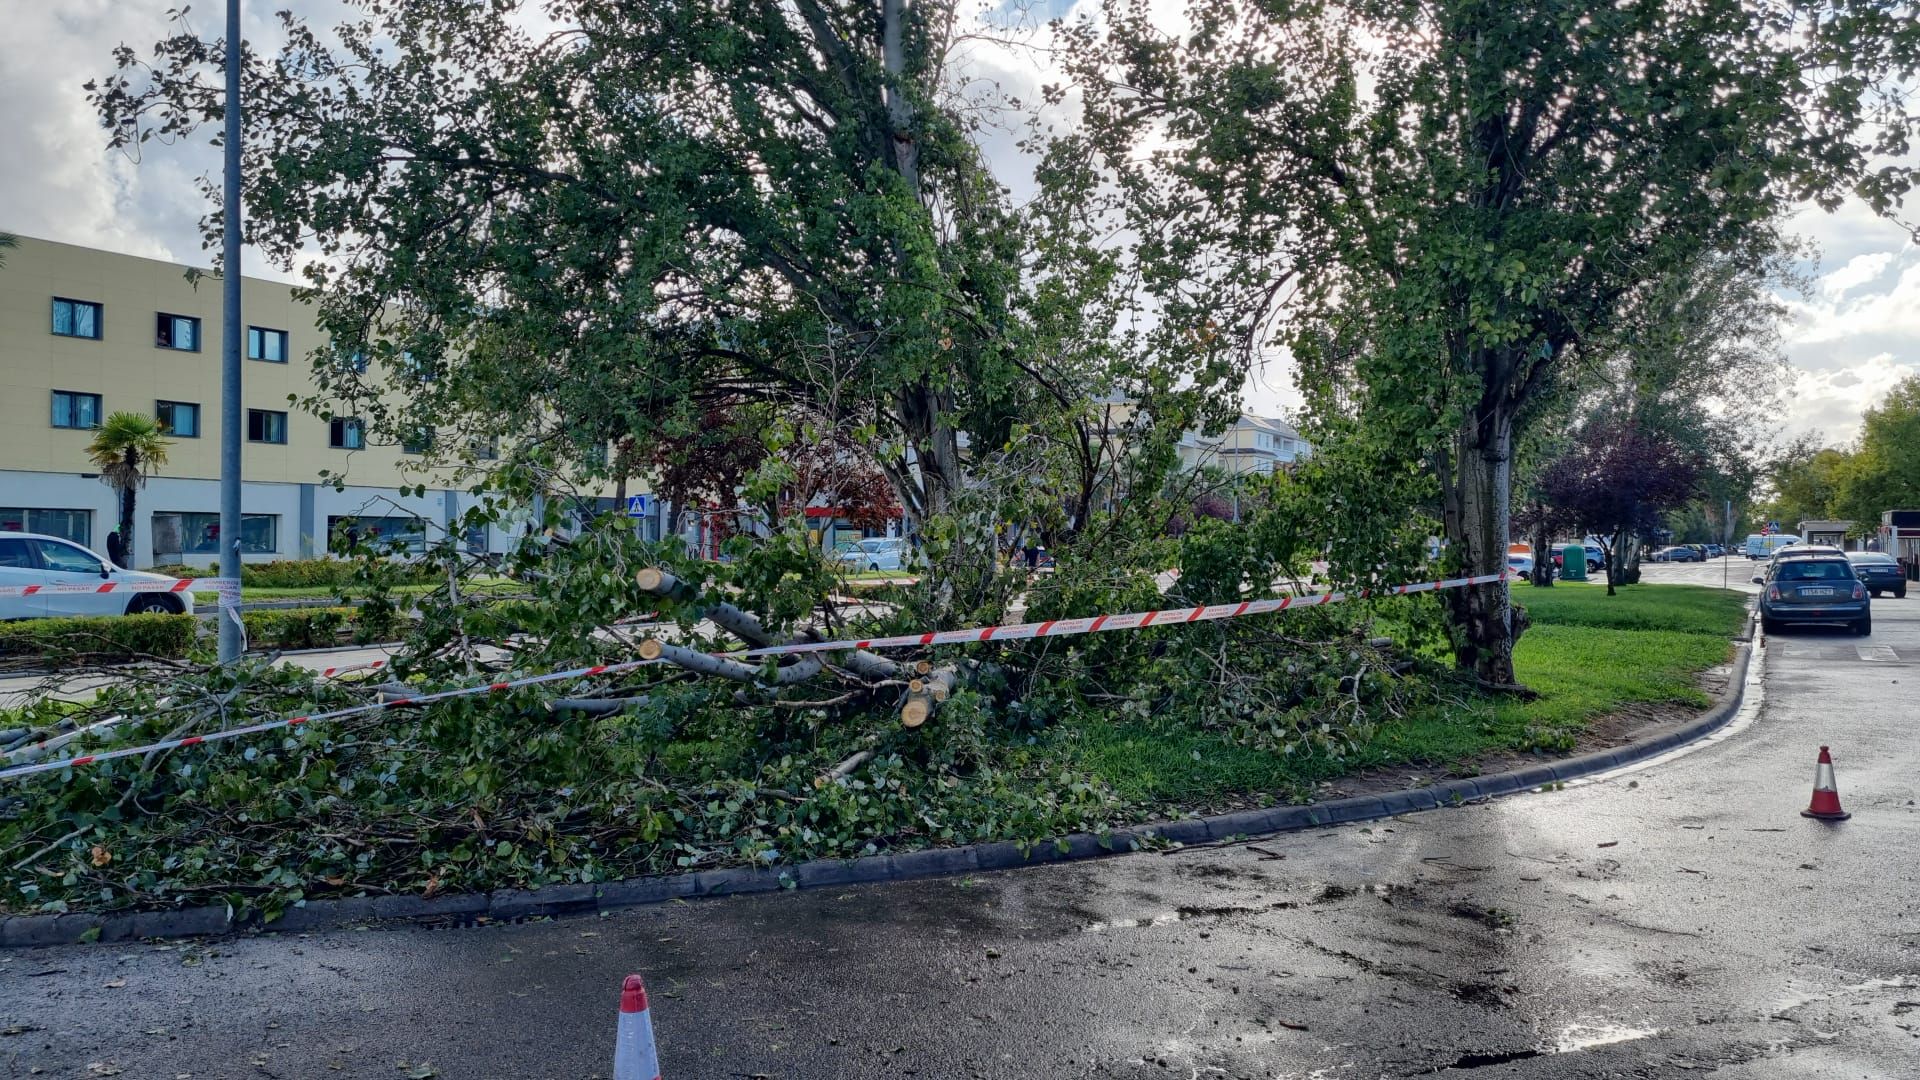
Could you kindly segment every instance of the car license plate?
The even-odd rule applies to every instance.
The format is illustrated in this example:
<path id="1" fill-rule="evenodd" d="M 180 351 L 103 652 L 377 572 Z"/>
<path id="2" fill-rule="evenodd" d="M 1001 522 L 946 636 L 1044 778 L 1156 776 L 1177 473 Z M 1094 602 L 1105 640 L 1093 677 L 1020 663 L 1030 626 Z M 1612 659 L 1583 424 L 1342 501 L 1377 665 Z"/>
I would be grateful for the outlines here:
<path id="1" fill-rule="evenodd" d="M 1800 592 L 1801 596 L 1816 597 L 1826 597 L 1836 595 L 1836 590 L 1831 588 L 1803 588 Z"/>

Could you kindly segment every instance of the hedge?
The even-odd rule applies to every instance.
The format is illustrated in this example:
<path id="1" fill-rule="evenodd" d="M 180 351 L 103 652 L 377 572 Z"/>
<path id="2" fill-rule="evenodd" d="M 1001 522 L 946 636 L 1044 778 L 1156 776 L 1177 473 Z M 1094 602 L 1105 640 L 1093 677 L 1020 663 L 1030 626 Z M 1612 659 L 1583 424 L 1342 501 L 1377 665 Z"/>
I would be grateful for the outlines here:
<path id="1" fill-rule="evenodd" d="M 198 619 L 184 614 L 141 614 L 124 616 L 49 618 L 0 623 L 0 655 L 32 655 L 70 660 L 126 660 L 145 655 L 172 658 L 186 658 L 196 639 Z"/>
<path id="2" fill-rule="evenodd" d="M 278 560 L 265 563 L 242 564 L 242 585 L 267 588 L 338 587 L 350 582 L 356 563 L 342 559 L 306 559 L 302 560 Z M 443 569 L 431 563 L 396 564 L 392 569 L 399 583 L 418 584 L 438 582 L 443 579 Z M 217 566 L 198 567 L 179 564 L 153 566 L 153 572 L 184 578 L 218 577 Z"/>
<path id="3" fill-rule="evenodd" d="M 349 607 L 315 607 L 243 612 L 241 618 L 246 631 L 248 647 L 252 649 L 298 649 L 328 647 L 349 639 L 356 620 L 356 609 Z"/>

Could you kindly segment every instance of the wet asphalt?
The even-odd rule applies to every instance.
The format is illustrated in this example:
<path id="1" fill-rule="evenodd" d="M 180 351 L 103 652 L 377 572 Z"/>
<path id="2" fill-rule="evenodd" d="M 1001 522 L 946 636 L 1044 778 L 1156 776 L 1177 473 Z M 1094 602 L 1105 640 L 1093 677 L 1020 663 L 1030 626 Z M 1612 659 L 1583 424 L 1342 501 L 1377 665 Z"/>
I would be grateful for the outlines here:
<path id="1" fill-rule="evenodd" d="M 1912 1078 L 1920 1074 L 1920 780 L 1915 777 L 1920 598 L 1877 601 L 1871 639 L 1816 629 L 1770 639 L 1744 714 L 1729 735 L 1627 773 L 1483 804 L 1252 842 L 952 879 L 678 903 L 600 917 L 463 929 L 388 929 L 0 952 L 0 1076 L 605 1078 L 621 977 L 637 970 L 649 981 L 665 1079 L 831 1077 L 1521 1077 Z M 1832 746 L 1849 822 L 1803 819 L 1818 745 Z"/>

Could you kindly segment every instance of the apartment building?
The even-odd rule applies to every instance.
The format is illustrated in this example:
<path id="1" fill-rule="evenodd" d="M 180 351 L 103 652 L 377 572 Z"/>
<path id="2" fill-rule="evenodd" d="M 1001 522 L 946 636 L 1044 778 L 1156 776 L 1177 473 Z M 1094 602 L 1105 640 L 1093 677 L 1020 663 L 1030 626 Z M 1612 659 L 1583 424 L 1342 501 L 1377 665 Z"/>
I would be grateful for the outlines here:
<path id="1" fill-rule="evenodd" d="M 1218 436 L 1210 437 L 1192 431 L 1184 434 L 1177 448 L 1183 465 L 1189 469 L 1210 466 L 1218 468 L 1231 475 L 1267 474 L 1311 455 L 1311 446 L 1293 426 L 1279 419 L 1244 414 Z"/>
<path id="2" fill-rule="evenodd" d="M 95 427 L 112 411 L 154 415 L 170 432 L 169 462 L 139 494 L 131 560 L 137 567 L 182 560 L 204 565 L 217 559 L 222 334 L 219 280 L 189 281 L 186 266 L 21 236 L 0 267 L 0 527 L 63 535 L 102 552 L 118 520 L 117 496 L 100 481 L 85 452 Z M 453 476 L 403 471 L 405 448 L 371 446 L 357 420 L 319 418 L 289 403 L 313 392 L 310 355 L 325 344 L 309 310 L 286 284 L 250 278 L 244 282 L 242 559 L 250 561 L 311 557 L 326 552 L 328 537 L 351 521 L 363 535 L 422 544 L 456 521 L 469 495 Z M 514 539 L 508 527 L 465 537 L 470 550 L 505 551 Z M 344 473 L 345 489 L 321 481 L 322 473 Z M 400 491 L 425 482 L 425 494 Z"/>

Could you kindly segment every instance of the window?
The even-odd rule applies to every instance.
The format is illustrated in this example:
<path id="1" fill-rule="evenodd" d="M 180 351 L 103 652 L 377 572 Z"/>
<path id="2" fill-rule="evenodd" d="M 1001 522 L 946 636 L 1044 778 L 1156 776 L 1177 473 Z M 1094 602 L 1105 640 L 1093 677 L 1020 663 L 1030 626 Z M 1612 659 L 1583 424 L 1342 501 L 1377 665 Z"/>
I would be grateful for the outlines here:
<path id="1" fill-rule="evenodd" d="M 288 362 L 289 340 L 287 331 L 255 327 L 248 327 L 248 350 L 247 355 L 251 359 L 275 363 L 284 363 Z"/>
<path id="2" fill-rule="evenodd" d="M 56 335 L 98 340 L 102 337 L 103 310 L 99 303 L 54 297 L 53 301 L 52 332 Z"/>
<path id="3" fill-rule="evenodd" d="M 360 419 L 352 417 L 340 417 L 330 421 L 330 446 L 334 448 L 357 450 L 365 448 L 364 422 Z"/>
<path id="4" fill-rule="evenodd" d="M 475 460 L 496 460 L 499 455 L 499 440 L 497 436 L 475 436 L 468 443 Z"/>
<path id="5" fill-rule="evenodd" d="M 400 368 L 410 376 L 420 382 L 433 382 L 438 374 L 429 360 L 417 357 L 410 351 L 403 351 L 399 353 Z"/>
<path id="6" fill-rule="evenodd" d="M 220 553 L 220 515 L 216 513 L 171 511 L 154 513 L 152 521 L 155 554 L 216 555 Z M 278 514 L 242 514 L 240 551 L 244 554 L 272 554 L 278 552 L 277 537 Z"/>
<path id="7" fill-rule="evenodd" d="M 0 539 L 0 569 L 36 569 L 35 562 L 24 539 Z"/>
<path id="8" fill-rule="evenodd" d="M 51 422 L 53 427 L 90 429 L 98 427 L 102 416 L 101 395 L 95 394 L 54 390 L 52 394 Z"/>
<path id="9" fill-rule="evenodd" d="M 464 532 L 463 539 L 468 553 L 475 554 L 484 554 L 488 552 L 490 547 L 489 527 L 484 524 L 468 527 Z"/>
<path id="10" fill-rule="evenodd" d="M 45 569 L 52 571 L 98 575 L 103 572 L 103 563 L 96 555 L 66 543 L 48 540 L 33 541 Z"/>
<path id="11" fill-rule="evenodd" d="M 287 443 L 287 416 L 285 412 L 262 410 L 248 410 L 248 441 L 263 443 L 282 444 Z"/>
<path id="12" fill-rule="evenodd" d="M 347 515 L 330 515 L 328 519 L 328 533 L 335 541 L 349 546 L 364 543 L 380 548 L 415 553 L 424 551 L 426 546 L 426 522 L 423 518 L 408 516 L 362 517 Z"/>
<path id="13" fill-rule="evenodd" d="M 200 418 L 200 404 L 157 400 L 156 405 L 156 417 L 165 432 L 173 437 L 196 438 L 201 435 Z"/>
<path id="14" fill-rule="evenodd" d="M 158 313 L 156 327 L 156 345 L 161 348 L 185 351 L 199 351 L 200 347 L 200 318 Z"/>
<path id="15" fill-rule="evenodd" d="M 0 531 L 31 532 L 62 537 L 83 545 L 90 545 L 92 512 L 84 510 L 22 508 L 0 508 Z"/>
<path id="16" fill-rule="evenodd" d="M 424 454 L 433 446 L 434 430 L 430 427 L 417 432 L 403 440 L 402 445 L 403 452 L 409 454 Z"/>

